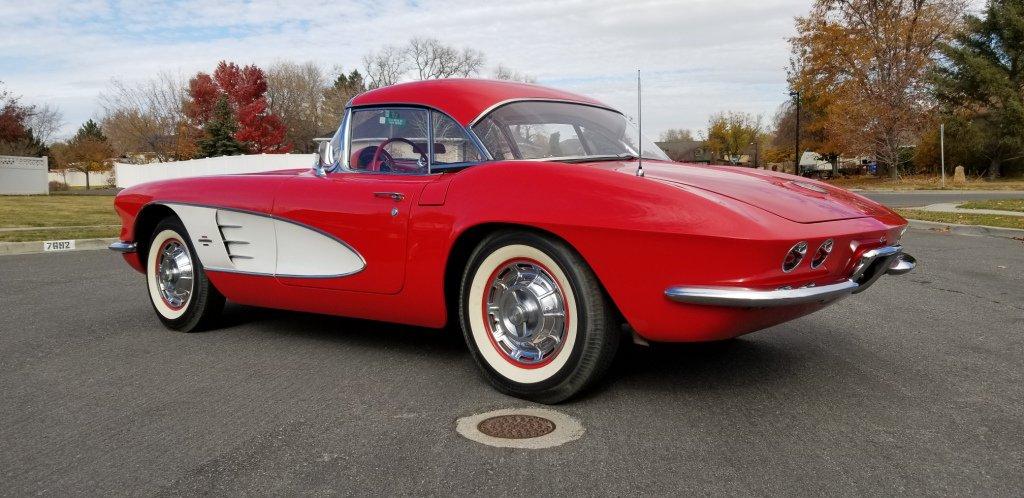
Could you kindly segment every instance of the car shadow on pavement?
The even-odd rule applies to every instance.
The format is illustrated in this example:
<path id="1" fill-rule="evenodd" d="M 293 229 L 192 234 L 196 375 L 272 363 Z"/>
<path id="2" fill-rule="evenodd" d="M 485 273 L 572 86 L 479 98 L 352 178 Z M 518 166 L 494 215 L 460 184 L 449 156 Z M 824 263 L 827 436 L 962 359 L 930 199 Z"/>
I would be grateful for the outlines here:
<path id="1" fill-rule="evenodd" d="M 708 391 L 724 392 L 733 389 L 764 388 L 796 375 L 805 363 L 806 354 L 768 341 L 746 338 L 738 338 L 725 341 L 701 343 L 655 344 L 648 346 L 624 345 L 604 381 L 581 398 L 596 398 L 613 391 L 627 391 L 648 393 L 689 391 L 693 392 Z"/>
<path id="2" fill-rule="evenodd" d="M 813 352 L 803 352 L 763 339 L 739 338 L 731 340 L 707 343 L 657 344 L 647 347 L 624 343 L 604 380 L 576 400 L 583 400 L 638 391 L 646 393 L 740 389 L 768 386 L 796 374 Z M 259 332 L 323 342 L 342 347 L 352 347 L 420 357 L 427 355 L 434 359 L 468 360 L 469 356 L 460 331 L 453 329 L 440 330 L 381 322 L 229 304 L 225 309 L 219 329 L 228 330 L 247 325 L 256 325 Z M 469 360 L 462 364 L 467 369 L 475 368 Z"/>
<path id="3" fill-rule="evenodd" d="M 385 348 L 420 353 L 428 352 L 432 354 L 461 354 L 465 349 L 461 334 L 457 331 L 445 329 L 441 330 L 382 322 L 334 316 L 227 304 L 217 328 L 226 330 L 244 325 L 259 325 L 259 331 L 347 345 Z"/>

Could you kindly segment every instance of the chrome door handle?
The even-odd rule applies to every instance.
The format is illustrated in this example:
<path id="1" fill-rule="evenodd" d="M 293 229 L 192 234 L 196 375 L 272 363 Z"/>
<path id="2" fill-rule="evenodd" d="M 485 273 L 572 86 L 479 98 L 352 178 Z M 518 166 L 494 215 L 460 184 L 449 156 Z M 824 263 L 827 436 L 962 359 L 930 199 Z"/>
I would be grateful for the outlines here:
<path id="1" fill-rule="evenodd" d="M 404 194 L 396 192 L 374 192 L 374 196 L 380 198 L 389 198 L 397 202 L 401 201 L 405 198 Z"/>

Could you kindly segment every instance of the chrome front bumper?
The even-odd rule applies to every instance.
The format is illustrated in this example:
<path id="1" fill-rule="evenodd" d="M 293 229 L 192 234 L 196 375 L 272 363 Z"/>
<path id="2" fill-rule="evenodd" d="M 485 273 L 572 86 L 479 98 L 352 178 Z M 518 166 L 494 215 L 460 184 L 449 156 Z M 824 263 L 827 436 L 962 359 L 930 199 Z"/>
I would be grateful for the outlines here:
<path id="1" fill-rule="evenodd" d="M 107 248 L 113 251 L 123 253 L 132 253 L 136 252 L 137 246 L 135 242 L 128 242 L 120 241 L 112 244 Z"/>
<path id="2" fill-rule="evenodd" d="M 774 307 L 818 303 L 827 303 L 865 290 L 884 274 L 901 275 L 909 272 L 915 268 L 916 260 L 911 256 L 902 252 L 902 246 L 895 245 L 869 250 L 863 254 L 848 279 L 839 283 L 821 286 L 808 286 L 797 288 L 783 288 L 772 290 L 762 290 L 734 287 L 682 286 L 668 288 L 664 293 L 669 300 L 683 303 L 737 307 Z"/>

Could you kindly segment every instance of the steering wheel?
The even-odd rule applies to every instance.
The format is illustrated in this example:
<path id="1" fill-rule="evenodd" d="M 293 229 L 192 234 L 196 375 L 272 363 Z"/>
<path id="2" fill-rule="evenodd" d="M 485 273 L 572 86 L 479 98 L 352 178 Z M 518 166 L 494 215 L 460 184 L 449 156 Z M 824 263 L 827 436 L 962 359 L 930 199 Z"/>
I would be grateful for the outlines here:
<path id="1" fill-rule="evenodd" d="M 397 165 L 393 156 L 385 150 L 385 147 L 391 143 L 400 142 L 410 145 L 414 152 L 420 154 L 421 158 L 418 163 L 427 164 L 427 154 L 416 144 L 405 138 L 399 137 L 395 137 L 386 140 L 377 146 L 368 169 L 371 171 L 390 171 L 395 169 Z M 387 166 L 387 170 L 382 169 Z"/>

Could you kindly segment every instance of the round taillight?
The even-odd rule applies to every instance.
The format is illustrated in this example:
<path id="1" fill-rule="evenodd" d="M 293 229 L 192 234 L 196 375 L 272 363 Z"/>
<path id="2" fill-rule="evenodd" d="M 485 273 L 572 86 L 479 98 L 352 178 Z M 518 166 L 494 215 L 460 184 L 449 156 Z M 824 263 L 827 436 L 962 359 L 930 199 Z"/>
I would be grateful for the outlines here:
<path id="1" fill-rule="evenodd" d="M 801 241 L 792 247 L 786 254 L 782 267 L 783 271 L 788 273 L 798 266 L 807 254 L 808 245 L 806 241 Z"/>
<path id="2" fill-rule="evenodd" d="M 832 239 L 828 239 L 821 244 L 815 253 L 811 261 L 810 265 L 812 269 L 820 267 L 825 261 L 831 252 L 833 248 L 834 243 Z"/>

